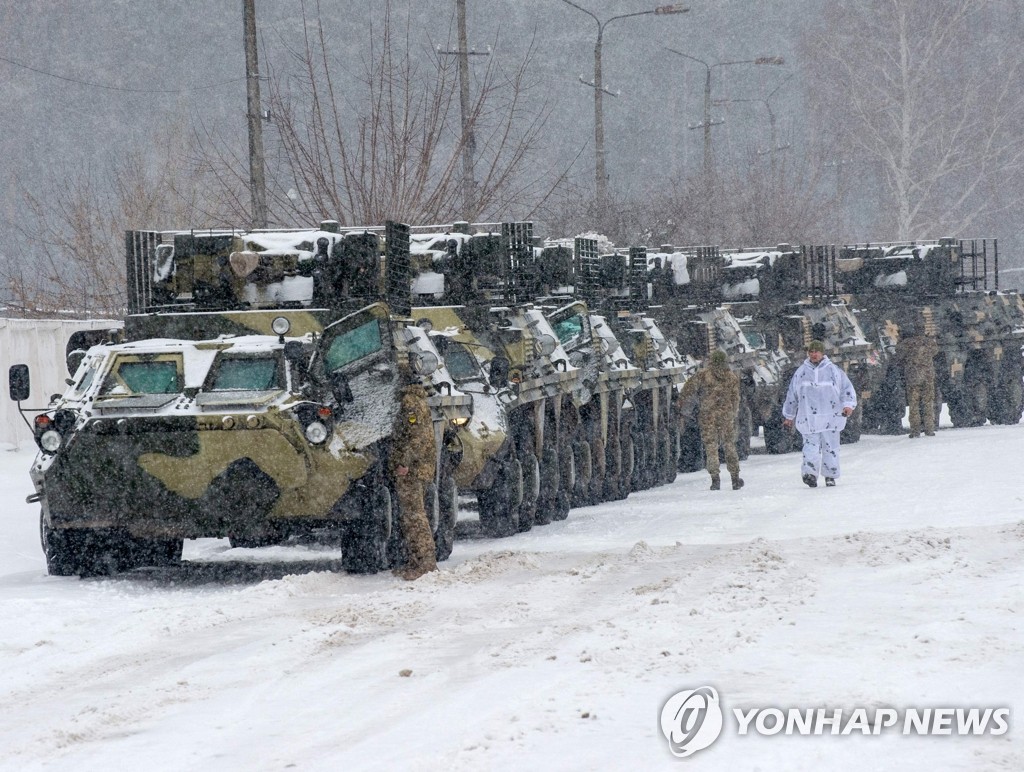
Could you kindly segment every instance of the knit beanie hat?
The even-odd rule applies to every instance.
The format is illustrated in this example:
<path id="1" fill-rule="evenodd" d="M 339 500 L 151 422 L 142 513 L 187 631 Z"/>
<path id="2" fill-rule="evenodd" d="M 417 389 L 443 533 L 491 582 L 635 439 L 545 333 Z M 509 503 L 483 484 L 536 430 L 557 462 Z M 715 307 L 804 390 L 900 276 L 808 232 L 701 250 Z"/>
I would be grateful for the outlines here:
<path id="1" fill-rule="evenodd" d="M 807 347 L 807 351 L 810 352 L 816 351 L 819 352 L 824 353 L 824 345 L 822 341 L 818 340 L 812 340 Z"/>
<path id="2" fill-rule="evenodd" d="M 719 366 L 727 364 L 727 356 L 725 352 L 717 350 L 711 354 L 710 359 L 711 364 Z"/>

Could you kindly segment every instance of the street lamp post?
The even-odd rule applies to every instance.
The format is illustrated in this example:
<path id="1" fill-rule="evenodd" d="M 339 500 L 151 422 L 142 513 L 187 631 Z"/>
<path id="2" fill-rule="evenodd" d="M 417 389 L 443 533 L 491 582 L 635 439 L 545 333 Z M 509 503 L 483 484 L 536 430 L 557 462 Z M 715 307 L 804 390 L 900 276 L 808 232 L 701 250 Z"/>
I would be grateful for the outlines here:
<path id="1" fill-rule="evenodd" d="M 682 57 L 698 63 L 705 66 L 704 104 L 704 122 L 688 127 L 692 129 L 703 126 L 703 172 L 706 186 L 710 184 L 712 166 L 711 151 L 711 127 L 723 121 L 712 121 L 711 114 L 712 72 L 714 68 L 742 64 L 750 64 L 759 66 L 768 65 L 782 65 L 786 63 L 783 57 L 771 56 L 759 57 L 754 59 L 709 63 L 701 59 L 671 48 L 665 49 Z"/>
<path id="2" fill-rule="evenodd" d="M 776 122 L 776 116 L 771 105 L 771 100 L 792 77 L 796 73 L 791 73 L 777 86 L 763 98 L 744 98 L 721 100 L 716 100 L 714 104 L 749 102 L 756 102 L 764 105 L 769 116 L 769 145 L 767 149 L 758 151 L 758 155 L 769 155 L 771 177 L 775 177 L 775 153 L 789 148 L 790 144 L 779 145 L 777 141 Z"/>
<path id="3" fill-rule="evenodd" d="M 639 16 L 654 15 L 672 15 L 686 13 L 690 9 L 679 4 L 666 5 L 647 10 L 617 15 L 602 21 L 591 11 L 569 0 L 561 0 L 566 4 L 590 16 L 597 25 L 597 36 L 594 52 L 594 78 L 592 83 L 588 83 L 581 77 L 581 82 L 593 88 L 594 96 L 595 184 L 596 195 L 599 203 L 604 204 L 607 196 L 607 178 L 603 120 L 603 94 L 615 95 L 604 88 L 602 70 L 602 48 L 604 28 L 613 21 Z"/>

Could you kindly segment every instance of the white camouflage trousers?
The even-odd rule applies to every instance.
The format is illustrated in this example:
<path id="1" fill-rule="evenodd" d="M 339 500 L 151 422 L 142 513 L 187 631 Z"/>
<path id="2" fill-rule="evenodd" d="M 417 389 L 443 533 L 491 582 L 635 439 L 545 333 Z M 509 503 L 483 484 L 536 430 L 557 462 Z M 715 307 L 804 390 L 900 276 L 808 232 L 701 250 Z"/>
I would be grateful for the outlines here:
<path id="1" fill-rule="evenodd" d="M 834 430 L 801 435 L 803 439 L 803 454 L 801 471 L 804 476 L 808 474 L 816 476 L 820 474 L 826 477 L 836 478 L 840 475 L 839 464 L 840 430 Z"/>

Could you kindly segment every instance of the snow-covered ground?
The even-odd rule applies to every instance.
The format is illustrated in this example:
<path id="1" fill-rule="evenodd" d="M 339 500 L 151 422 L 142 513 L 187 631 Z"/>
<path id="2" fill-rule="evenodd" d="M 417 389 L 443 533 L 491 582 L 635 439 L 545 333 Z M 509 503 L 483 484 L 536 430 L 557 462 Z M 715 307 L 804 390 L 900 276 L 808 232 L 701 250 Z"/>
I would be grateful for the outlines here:
<path id="1" fill-rule="evenodd" d="M 799 456 L 753 456 L 743 465 L 744 490 L 710 492 L 706 472 L 680 475 L 674 484 L 632 496 L 625 502 L 575 510 L 568 519 L 506 540 L 462 539 L 441 571 L 410 584 L 388 575 L 358 577 L 332 571 L 337 554 L 296 547 L 233 551 L 217 539 L 188 543 L 183 569 L 83 580 L 46 576 L 37 536 L 37 506 L 28 505 L 30 448 L 0 452 L 0 491 L 4 500 L 0 538 L 0 769 L 7 770 L 359 770 L 626 770 L 1023 769 L 1024 765 L 1024 477 L 1021 470 L 1024 426 L 950 430 L 922 439 L 868 437 L 843 449 L 843 476 L 835 489 L 807 489 L 799 480 Z M 738 735 L 732 708 L 811 708 L 1010 708 L 1009 731 L 999 736 L 903 736 L 898 730 L 865 736 Z M 673 693 L 702 686 L 717 688 L 727 717 L 718 741 L 683 760 L 672 757 L 658 722 L 662 706 Z"/>

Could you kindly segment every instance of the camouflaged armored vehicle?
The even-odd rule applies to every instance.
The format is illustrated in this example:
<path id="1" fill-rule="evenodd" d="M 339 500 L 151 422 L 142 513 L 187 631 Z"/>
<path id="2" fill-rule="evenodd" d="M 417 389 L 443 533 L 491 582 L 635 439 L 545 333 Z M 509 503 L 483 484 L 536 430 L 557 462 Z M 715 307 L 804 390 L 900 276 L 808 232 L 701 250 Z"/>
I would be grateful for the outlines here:
<path id="1" fill-rule="evenodd" d="M 865 328 L 890 355 L 906 330 L 934 335 L 940 351 L 936 359 L 936 411 L 944 400 L 953 426 L 973 426 L 985 423 L 1012 424 L 1019 422 L 1024 406 L 1021 349 L 1024 338 L 1024 303 L 1018 293 L 998 290 L 998 243 L 988 239 L 965 240 L 943 239 L 935 241 L 807 248 L 814 258 L 814 270 L 839 293 L 851 296 Z M 900 433 L 905 399 L 900 371 L 891 359 L 874 401 L 872 424 L 880 431 Z"/>
<path id="2" fill-rule="evenodd" d="M 125 324 L 125 342 L 72 349 L 68 360 L 75 373 L 70 390 L 36 418 L 33 426 L 40 451 L 31 471 L 41 511 L 42 542 L 51 574 L 88 574 L 177 561 L 184 538 L 227 535 L 237 547 L 270 544 L 293 535 L 321 535 L 340 540 L 345 570 L 371 573 L 389 566 L 401 551 L 394 500 L 385 471 L 389 437 L 398 406 L 398 392 L 407 378 L 418 378 L 428 391 L 438 449 L 438 473 L 426 496 L 440 560 L 451 554 L 457 508 L 453 458 L 443 450 L 452 431 L 471 417 L 472 398 L 459 392 L 427 335 L 380 302 L 348 311 L 339 302 L 322 308 L 311 297 L 336 290 L 317 277 L 316 253 L 369 245 L 371 233 L 344 234 L 312 230 L 253 234 L 129 233 L 129 314 Z M 12 372 L 12 397 L 26 399 L 27 371 Z M 391 257 L 392 269 L 403 262 L 400 253 Z"/>
<path id="3" fill-rule="evenodd" d="M 454 439 L 461 449 L 457 476 L 460 492 L 476 496 L 482 530 L 489 535 L 502 536 L 567 517 L 576 483 L 576 462 L 572 433 L 578 421 L 573 401 L 580 375 L 542 311 L 530 303 L 540 291 L 542 275 L 532 245 L 531 223 L 476 224 L 456 223 L 439 232 L 436 228 L 413 229 L 411 236 L 411 278 L 416 323 L 428 330 L 445 360 L 458 362 L 456 384 L 474 398 L 474 419 L 459 429 Z"/>
<path id="4" fill-rule="evenodd" d="M 729 262 L 716 247 L 676 248 L 664 245 L 659 251 L 647 253 L 651 294 L 658 303 L 651 310 L 662 322 L 668 335 L 674 339 L 681 351 L 697 360 L 704 360 L 715 350 L 726 352 L 731 368 L 740 376 L 741 398 L 737 430 L 737 451 L 741 460 L 749 455 L 751 438 L 763 426 L 766 447 L 773 453 L 788 447 L 788 439 L 782 429 L 779 410 L 788 381 L 784 376 L 790 360 L 785 351 L 770 344 L 775 338 L 749 322 L 750 307 L 734 305 L 739 293 L 731 287 L 725 269 Z M 682 471 L 693 471 L 701 466 L 702 445 L 694 427 L 687 435 L 682 456 Z M 747 324 L 740 324 L 740 316 L 748 317 Z M 695 427 L 696 420 L 688 420 L 686 425 Z"/>
<path id="5" fill-rule="evenodd" d="M 806 346 L 814 339 L 824 342 L 827 355 L 847 372 L 858 393 L 858 407 L 841 435 L 844 442 L 856 442 L 860 437 L 863 412 L 872 410 L 872 398 L 885 374 L 885 353 L 878 345 L 867 339 L 852 308 L 813 271 L 813 263 L 804 252 L 785 245 L 770 249 L 717 250 L 721 267 L 717 278 L 726 307 L 741 319 L 749 337 L 758 336 L 766 341 L 765 352 L 773 348 L 787 360 L 780 373 L 781 397 L 785 397 L 785 386 L 805 356 Z M 792 448 L 794 436 L 780 427 L 779 404 L 764 425 L 765 443 L 770 453 L 784 452 Z"/>
<path id="6" fill-rule="evenodd" d="M 635 456 L 632 437 L 623 416 L 630 402 L 642 385 L 642 371 L 630 361 L 616 336 L 612 323 L 599 314 L 592 313 L 584 301 L 573 301 L 559 307 L 552 306 L 547 315 L 572 364 L 580 371 L 579 384 L 573 395 L 577 424 L 571 440 L 575 459 L 576 484 L 573 501 L 578 505 L 625 498 L 631 489 Z"/>
<path id="7" fill-rule="evenodd" d="M 611 478 L 621 480 L 619 495 L 672 481 L 675 476 L 679 450 L 677 418 L 674 414 L 674 395 L 691 370 L 696 370 L 696 363 L 685 359 L 662 333 L 656 321 L 645 310 L 649 304 L 646 288 L 646 251 L 642 248 L 619 250 L 593 236 L 581 236 L 569 241 L 548 241 L 539 252 L 552 289 L 566 293 L 585 303 L 593 318 L 591 341 L 596 331 L 604 352 L 622 350 L 624 357 L 618 365 L 607 355 L 593 360 L 593 369 L 603 373 L 613 393 L 608 404 L 620 404 L 621 408 L 611 413 L 608 431 L 618 436 L 618 447 L 608 447 Z M 632 367 L 638 371 L 639 383 L 633 387 L 625 375 Z"/>

